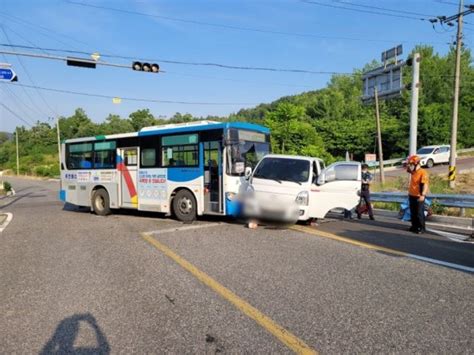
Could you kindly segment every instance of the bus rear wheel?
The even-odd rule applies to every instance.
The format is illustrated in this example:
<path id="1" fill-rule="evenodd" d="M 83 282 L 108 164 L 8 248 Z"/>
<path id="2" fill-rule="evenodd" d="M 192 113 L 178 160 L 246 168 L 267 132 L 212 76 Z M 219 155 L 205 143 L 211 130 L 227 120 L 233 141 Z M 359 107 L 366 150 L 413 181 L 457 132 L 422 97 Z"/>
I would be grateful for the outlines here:
<path id="1" fill-rule="evenodd" d="M 109 196 L 106 190 L 104 189 L 98 189 L 94 191 L 92 198 L 92 206 L 93 210 L 97 215 L 104 216 L 108 215 L 111 213 Z"/>
<path id="2" fill-rule="evenodd" d="M 193 195 L 190 191 L 186 190 L 179 190 L 176 194 L 173 200 L 173 211 L 177 219 L 188 224 L 196 219 L 197 212 L 196 205 L 196 201 Z"/>

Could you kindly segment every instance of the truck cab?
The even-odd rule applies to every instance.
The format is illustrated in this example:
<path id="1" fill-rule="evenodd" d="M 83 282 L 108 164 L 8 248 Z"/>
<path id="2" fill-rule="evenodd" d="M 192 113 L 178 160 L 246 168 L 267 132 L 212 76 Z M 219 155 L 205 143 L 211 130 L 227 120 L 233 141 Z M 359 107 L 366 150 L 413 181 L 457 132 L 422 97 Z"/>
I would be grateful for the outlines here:
<path id="1" fill-rule="evenodd" d="M 299 220 L 308 220 L 314 218 L 324 218 L 329 211 L 336 208 L 353 209 L 359 201 L 359 192 L 361 184 L 361 167 L 359 162 L 338 162 L 326 167 L 320 158 L 271 154 L 264 157 L 257 165 L 254 171 L 248 174 L 249 184 L 247 198 L 244 204 L 244 211 L 249 216 L 266 219 L 278 220 L 282 222 L 295 222 Z"/>

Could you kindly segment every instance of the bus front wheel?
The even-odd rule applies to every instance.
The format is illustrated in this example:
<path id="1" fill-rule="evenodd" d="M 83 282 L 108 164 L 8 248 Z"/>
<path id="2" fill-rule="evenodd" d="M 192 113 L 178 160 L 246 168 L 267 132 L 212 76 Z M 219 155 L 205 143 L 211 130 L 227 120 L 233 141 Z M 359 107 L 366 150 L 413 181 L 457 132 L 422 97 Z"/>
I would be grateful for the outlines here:
<path id="1" fill-rule="evenodd" d="M 106 190 L 104 189 L 98 189 L 94 191 L 92 198 L 92 204 L 93 210 L 97 215 L 104 216 L 111 214 L 109 196 Z"/>
<path id="2" fill-rule="evenodd" d="M 190 191 L 186 190 L 179 190 L 176 194 L 173 200 L 173 210 L 175 215 L 177 219 L 183 222 L 193 222 L 196 218 L 197 212 L 196 205 L 196 201 L 193 195 Z"/>

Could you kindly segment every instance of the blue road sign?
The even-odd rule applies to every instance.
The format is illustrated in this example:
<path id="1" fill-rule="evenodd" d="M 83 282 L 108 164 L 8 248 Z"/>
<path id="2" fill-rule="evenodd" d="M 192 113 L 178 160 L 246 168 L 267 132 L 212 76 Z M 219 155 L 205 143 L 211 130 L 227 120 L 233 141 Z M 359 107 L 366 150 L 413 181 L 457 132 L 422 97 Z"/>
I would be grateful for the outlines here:
<path id="1" fill-rule="evenodd" d="M 12 69 L 8 68 L 0 68 L 0 80 L 13 81 L 16 76 L 15 72 Z"/>

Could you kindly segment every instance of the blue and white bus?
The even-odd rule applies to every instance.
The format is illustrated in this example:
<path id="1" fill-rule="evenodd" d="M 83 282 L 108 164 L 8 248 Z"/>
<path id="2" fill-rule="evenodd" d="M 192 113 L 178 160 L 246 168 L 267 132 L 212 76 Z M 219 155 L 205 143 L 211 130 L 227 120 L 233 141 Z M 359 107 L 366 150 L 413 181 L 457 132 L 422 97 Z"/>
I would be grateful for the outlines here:
<path id="1" fill-rule="evenodd" d="M 173 214 L 181 221 L 192 221 L 199 215 L 209 214 L 218 215 L 237 215 L 239 211 L 239 203 L 236 198 L 245 183 L 244 171 L 248 167 L 254 168 L 261 158 L 270 152 L 269 129 L 260 125 L 238 122 L 197 121 L 197 122 L 146 127 L 137 132 L 66 140 L 62 145 L 61 182 L 60 199 L 73 205 L 90 207 L 97 215 L 107 215 L 114 209 L 124 208 Z"/>

